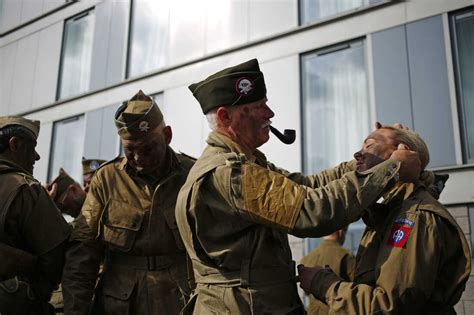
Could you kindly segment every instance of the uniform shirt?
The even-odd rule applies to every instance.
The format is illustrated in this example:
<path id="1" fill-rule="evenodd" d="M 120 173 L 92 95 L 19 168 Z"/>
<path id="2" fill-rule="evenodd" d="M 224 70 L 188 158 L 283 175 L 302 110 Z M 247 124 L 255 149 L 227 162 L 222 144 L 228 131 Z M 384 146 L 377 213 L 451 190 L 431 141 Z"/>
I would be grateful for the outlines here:
<path id="1" fill-rule="evenodd" d="M 378 198 L 382 190 L 397 172 L 399 165 L 393 160 L 363 174 L 350 172 L 343 176 L 350 167 L 346 164 L 314 176 L 304 176 L 299 173 L 290 173 L 269 163 L 261 152 L 257 151 L 251 156 L 244 156 L 239 145 L 225 136 L 212 131 L 207 141 L 209 145 L 191 170 L 186 183 L 180 191 L 176 209 L 177 222 L 187 250 L 192 260 L 197 285 L 195 299 L 187 306 L 186 311 L 192 311 L 196 314 L 229 312 L 247 314 L 277 313 L 282 314 L 302 311 L 302 305 L 297 293 L 294 277 L 294 268 L 287 233 L 302 237 L 326 235 L 358 219 L 362 210 Z M 341 178 L 320 189 L 309 188 L 322 186 L 334 179 Z"/>
<path id="2" fill-rule="evenodd" d="M 446 209 L 419 185 L 404 184 L 386 199 L 386 204 L 371 209 L 363 219 L 368 226 L 363 236 L 357 256 L 355 276 L 354 282 L 347 282 L 330 271 L 318 272 L 312 281 L 311 292 L 319 299 L 325 300 L 330 308 L 330 314 L 373 314 L 377 313 L 390 314 L 455 314 L 453 306 L 459 301 L 470 273 L 471 264 L 468 244 L 461 229 Z"/>
<path id="3" fill-rule="evenodd" d="M 41 286 L 40 292 L 36 292 L 39 299 L 47 301 L 52 291 L 60 281 L 64 262 L 64 244 L 70 233 L 70 228 L 41 184 L 19 166 L 10 161 L 0 159 L 0 196 L 2 196 L 0 203 L 0 241 L 14 247 L 38 256 L 37 271 L 29 280 L 33 286 Z"/>
<path id="4" fill-rule="evenodd" d="M 300 263 L 308 267 L 317 266 L 329 266 L 334 273 L 347 281 L 351 281 L 354 279 L 355 259 L 351 252 L 341 246 L 337 241 L 333 240 L 323 239 L 317 248 L 316 248 L 303 258 Z M 308 315 L 319 315 L 328 314 L 328 306 L 311 296 L 307 311 Z"/>
<path id="5" fill-rule="evenodd" d="M 90 188 L 80 215 L 75 222 L 63 278 L 63 291 L 66 314 L 88 314 L 98 275 L 100 262 L 104 261 L 104 270 L 96 289 L 93 311 L 97 313 L 178 314 L 191 290 L 188 283 L 188 274 L 185 250 L 177 229 L 174 213 L 177 194 L 193 162 L 189 158 L 175 153 L 168 146 L 165 160 L 167 164 L 160 178 L 138 174 L 127 162 L 126 158 L 118 158 L 101 166 L 92 180 Z M 151 256 L 155 257 L 156 266 L 147 265 Z M 137 266 L 137 261 L 144 262 L 145 266 Z"/>

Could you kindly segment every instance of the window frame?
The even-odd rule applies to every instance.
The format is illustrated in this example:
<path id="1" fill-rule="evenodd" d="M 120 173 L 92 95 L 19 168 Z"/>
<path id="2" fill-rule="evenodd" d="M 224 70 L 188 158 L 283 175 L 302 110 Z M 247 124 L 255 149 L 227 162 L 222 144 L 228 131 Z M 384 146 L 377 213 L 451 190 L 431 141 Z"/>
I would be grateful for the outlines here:
<path id="1" fill-rule="evenodd" d="M 303 0 L 298 0 L 298 4 L 297 8 L 298 12 L 298 26 L 301 27 L 311 25 L 320 24 L 349 17 L 349 16 L 357 14 L 371 10 L 376 9 L 384 5 L 393 4 L 401 0 L 381 0 L 377 2 L 371 3 L 370 2 L 375 0 L 369 0 L 369 4 L 369 5 L 362 6 L 347 10 L 319 19 L 311 21 L 303 22 Z"/>
<path id="2" fill-rule="evenodd" d="M 65 55 L 65 50 L 67 39 L 67 34 L 66 30 L 68 21 L 75 21 L 88 15 L 94 11 L 96 7 L 91 7 L 63 21 L 63 27 L 61 47 L 61 51 L 59 63 L 55 97 L 56 101 L 58 101 L 73 98 L 84 93 L 88 93 L 91 92 L 90 89 L 84 92 L 77 95 L 74 95 L 62 98 L 60 97 L 62 84 L 63 62 Z M 91 49 L 93 50 L 93 46 Z"/>
<path id="3" fill-rule="evenodd" d="M 52 181 L 54 179 L 53 175 L 54 169 L 52 169 L 54 160 L 55 143 L 57 135 L 55 128 L 56 123 L 63 123 L 71 121 L 79 120 L 82 116 L 85 122 L 85 113 L 82 113 L 77 115 L 71 116 L 54 121 L 52 127 L 51 135 L 51 139 L 49 153 L 49 157 L 47 170 L 47 174 L 46 178 L 48 183 Z M 84 136 L 85 138 L 85 133 Z M 84 151 L 84 146 L 83 149 Z"/>
<path id="4" fill-rule="evenodd" d="M 474 18 L 474 6 L 469 7 L 469 8 L 454 12 L 449 17 L 452 56 L 453 62 L 453 68 L 455 80 L 456 97 L 457 109 L 458 113 L 459 131 L 461 142 L 462 156 L 463 164 L 474 164 L 474 152 L 471 153 L 472 157 L 469 156 L 469 146 L 467 134 L 467 125 L 465 117 L 465 107 L 462 95 L 463 91 L 461 77 L 459 58 L 459 49 L 457 43 L 457 35 L 456 22 L 458 17 L 465 16 L 469 16 Z"/>

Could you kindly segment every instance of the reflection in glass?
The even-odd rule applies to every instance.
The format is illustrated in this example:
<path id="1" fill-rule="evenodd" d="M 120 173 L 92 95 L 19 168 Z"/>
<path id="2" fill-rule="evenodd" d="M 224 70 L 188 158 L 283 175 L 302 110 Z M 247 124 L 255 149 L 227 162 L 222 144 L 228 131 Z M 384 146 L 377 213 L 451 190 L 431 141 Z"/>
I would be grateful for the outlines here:
<path id="1" fill-rule="evenodd" d="M 66 21 L 64 33 L 64 38 L 61 69 L 59 84 L 59 89 L 58 98 L 61 99 L 73 96 L 88 91 L 90 83 L 94 22 L 94 13 L 90 11 Z"/>
<path id="2" fill-rule="evenodd" d="M 82 160 L 84 145 L 84 136 L 85 134 L 84 125 L 85 120 L 83 115 L 60 121 L 54 123 L 53 132 L 53 140 L 51 152 L 48 180 L 54 179 L 59 174 L 59 168 L 64 168 L 68 174 L 81 184 L 82 182 Z"/>
<path id="3" fill-rule="evenodd" d="M 168 56 L 169 40 L 169 0 L 132 0 L 132 13 L 129 52 L 128 69 L 128 77 L 133 77 L 162 68 L 166 65 Z"/>
<path id="4" fill-rule="evenodd" d="M 304 138 L 304 170 L 308 175 L 336 165 L 343 161 L 351 160 L 354 152 L 359 149 L 364 139 L 369 134 L 369 106 L 363 42 L 355 42 L 344 49 L 324 54 L 312 53 L 302 57 L 302 83 Z"/>
<path id="5" fill-rule="evenodd" d="M 459 94 L 462 117 L 462 122 L 465 146 L 464 150 L 467 162 L 474 162 L 474 60 L 473 56 L 474 46 L 474 11 L 466 14 L 462 14 L 459 18 L 455 16 L 455 22 L 457 54 L 458 87 L 460 94 Z"/>
<path id="6" fill-rule="evenodd" d="M 329 17 L 336 15 L 343 12 L 359 8 L 383 1 L 384 0 L 300 0 L 301 23 L 305 24 L 320 20 Z"/>

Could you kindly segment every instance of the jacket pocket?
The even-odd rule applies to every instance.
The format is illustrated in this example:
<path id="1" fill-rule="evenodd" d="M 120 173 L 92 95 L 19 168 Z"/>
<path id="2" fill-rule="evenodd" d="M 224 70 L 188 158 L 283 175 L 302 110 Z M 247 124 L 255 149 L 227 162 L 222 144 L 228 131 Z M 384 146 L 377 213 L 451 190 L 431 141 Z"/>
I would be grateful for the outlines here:
<path id="1" fill-rule="evenodd" d="M 102 226 L 101 236 L 103 241 L 112 247 L 124 252 L 130 251 L 135 241 L 138 231 L 141 229 L 144 217 L 145 211 L 126 202 L 110 199 L 107 203 L 101 218 Z"/>
<path id="2" fill-rule="evenodd" d="M 175 207 L 174 205 L 170 207 L 167 207 L 163 212 L 163 213 L 168 227 L 171 231 L 175 240 L 177 248 L 181 250 L 184 250 L 185 248 L 180 235 L 177 224 L 175 214 Z"/>
<path id="3" fill-rule="evenodd" d="M 94 310 L 93 314 L 130 314 L 132 295 L 135 288 L 135 275 L 133 274 L 124 273 L 118 274 L 119 272 L 111 269 L 101 278 L 97 286 L 96 297 L 93 308 Z"/>

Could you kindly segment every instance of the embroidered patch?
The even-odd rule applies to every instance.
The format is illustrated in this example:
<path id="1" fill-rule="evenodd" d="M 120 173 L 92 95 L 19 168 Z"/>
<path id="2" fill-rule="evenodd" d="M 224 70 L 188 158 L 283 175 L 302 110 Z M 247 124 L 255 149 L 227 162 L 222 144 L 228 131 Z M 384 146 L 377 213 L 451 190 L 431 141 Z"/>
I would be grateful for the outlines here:
<path id="1" fill-rule="evenodd" d="M 239 95 L 247 96 L 251 94 L 253 92 L 254 88 L 254 82 L 250 79 L 246 77 L 242 77 L 236 81 L 236 90 Z"/>
<path id="2" fill-rule="evenodd" d="M 394 222 L 394 224 L 402 225 L 406 225 L 410 228 L 412 228 L 414 224 L 414 222 L 406 218 L 402 217 L 401 218 L 397 218 Z"/>
<path id="3" fill-rule="evenodd" d="M 149 128 L 150 130 L 149 123 L 146 121 L 141 121 L 139 124 L 139 130 L 143 132 L 148 132 Z"/>
<path id="4" fill-rule="evenodd" d="M 411 224 L 411 226 L 409 226 L 401 224 L 394 223 L 391 228 L 390 234 L 387 240 L 387 245 L 391 245 L 390 246 L 403 248 L 406 243 L 408 239 L 409 234 L 413 225 L 412 221 L 408 220 Z"/>

